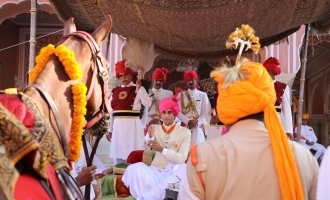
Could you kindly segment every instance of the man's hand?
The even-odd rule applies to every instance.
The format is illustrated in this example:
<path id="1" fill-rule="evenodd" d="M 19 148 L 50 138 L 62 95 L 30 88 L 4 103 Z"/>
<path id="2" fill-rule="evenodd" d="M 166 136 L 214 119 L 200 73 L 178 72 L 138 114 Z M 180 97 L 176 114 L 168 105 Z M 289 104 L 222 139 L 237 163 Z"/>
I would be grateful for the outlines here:
<path id="1" fill-rule="evenodd" d="M 96 167 L 97 168 L 95 164 L 93 164 L 89 167 L 83 167 L 81 171 L 75 179 L 76 179 L 77 184 L 79 187 L 85 185 L 86 185 L 92 182 L 94 178 L 94 175 L 96 171 Z"/>
<path id="2" fill-rule="evenodd" d="M 198 120 L 194 119 L 193 120 L 189 120 L 188 123 L 187 127 L 190 129 L 191 129 L 197 126 Z"/>
<path id="3" fill-rule="evenodd" d="M 106 139 L 110 142 L 111 142 L 112 134 L 112 132 L 108 132 L 110 133 L 106 135 Z"/>
<path id="4" fill-rule="evenodd" d="M 163 149 L 163 147 L 157 142 L 159 141 L 153 140 L 155 141 L 150 141 L 148 142 L 148 146 L 152 148 L 152 149 L 157 151 L 161 153 L 162 153 Z"/>
<path id="5" fill-rule="evenodd" d="M 152 120 L 151 119 L 149 123 L 150 125 L 155 124 L 161 124 L 159 119 L 153 119 Z"/>
<path id="6" fill-rule="evenodd" d="M 217 124 L 219 121 L 220 123 L 220 121 L 217 115 L 213 116 L 212 116 L 210 120 L 210 124 Z"/>
<path id="7" fill-rule="evenodd" d="M 137 79 L 136 84 L 137 89 L 141 89 L 140 88 L 142 84 L 140 79 Z"/>
<path id="8" fill-rule="evenodd" d="M 314 145 L 314 142 L 312 142 L 308 140 L 307 139 L 306 144 L 312 146 L 310 145 Z"/>
<path id="9" fill-rule="evenodd" d="M 293 141 L 294 139 L 293 134 L 291 133 L 286 133 L 287 137 L 291 140 Z"/>

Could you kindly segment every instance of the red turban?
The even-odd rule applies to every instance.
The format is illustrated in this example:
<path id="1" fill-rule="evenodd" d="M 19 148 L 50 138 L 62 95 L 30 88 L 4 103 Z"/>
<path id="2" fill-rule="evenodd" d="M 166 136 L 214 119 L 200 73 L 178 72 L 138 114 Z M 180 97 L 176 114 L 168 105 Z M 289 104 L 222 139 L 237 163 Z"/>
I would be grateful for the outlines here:
<path id="1" fill-rule="evenodd" d="M 266 69 L 271 71 L 274 75 L 279 75 L 281 73 L 281 69 L 279 65 L 280 65 L 279 61 L 275 57 L 271 57 L 269 58 L 265 61 L 263 65 Z"/>
<path id="2" fill-rule="evenodd" d="M 117 62 L 115 65 L 115 67 L 116 77 L 119 78 L 119 74 L 121 73 L 125 73 L 130 74 L 134 77 L 138 74 L 137 73 L 133 71 L 128 67 L 125 66 L 125 64 L 126 60 L 124 60 Z"/>
<path id="3" fill-rule="evenodd" d="M 187 71 L 184 73 L 184 82 L 187 83 L 189 77 L 190 78 L 191 78 L 197 81 L 198 81 L 198 76 L 196 72 L 197 71 L 191 70 Z"/>
<path id="4" fill-rule="evenodd" d="M 166 84 L 166 75 L 168 71 L 166 68 L 156 68 L 152 75 L 152 81 L 160 79 L 162 79 L 164 84 L 165 82 Z"/>
<path id="5" fill-rule="evenodd" d="M 159 110 L 161 114 L 164 110 L 166 110 L 171 109 L 173 114 L 177 117 L 180 111 L 180 108 L 178 103 L 179 99 L 178 97 L 174 96 L 173 95 L 171 100 L 171 98 L 165 98 L 161 101 L 159 105 Z"/>

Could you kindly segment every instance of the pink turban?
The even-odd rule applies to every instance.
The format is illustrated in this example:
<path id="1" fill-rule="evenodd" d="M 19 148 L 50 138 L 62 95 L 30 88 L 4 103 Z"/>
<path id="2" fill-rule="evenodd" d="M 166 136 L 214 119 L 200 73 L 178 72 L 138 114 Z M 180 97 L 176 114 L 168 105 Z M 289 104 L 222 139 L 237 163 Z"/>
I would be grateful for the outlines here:
<path id="1" fill-rule="evenodd" d="M 180 108 L 178 103 L 179 99 L 178 97 L 174 96 L 172 96 L 172 99 L 168 98 L 164 98 L 160 103 L 159 108 L 160 113 L 161 113 L 165 110 L 171 109 L 173 114 L 177 117 L 180 111 Z"/>
<path id="2" fill-rule="evenodd" d="M 197 81 L 198 81 L 198 76 L 196 72 L 197 71 L 191 70 L 187 71 L 184 73 L 184 82 L 187 83 L 188 79 L 189 78 L 193 79 Z"/>
<path id="3" fill-rule="evenodd" d="M 165 82 L 166 84 L 166 73 L 169 71 L 165 68 L 156 68 L 152 75 L 152 79 L 153 81 L 155 80 L 162 79 L 164 84 Z"/>
<path id="4" fill-rule="evenodd" d="M 275 57 L 271 57 L 269 58 L 265 61 L 263 65 L 266 69 L 271 71 L 274 75 L 279 75 L 281 73 L 281 69 L 279 65 L 280 65 L 279 61 Z"/>

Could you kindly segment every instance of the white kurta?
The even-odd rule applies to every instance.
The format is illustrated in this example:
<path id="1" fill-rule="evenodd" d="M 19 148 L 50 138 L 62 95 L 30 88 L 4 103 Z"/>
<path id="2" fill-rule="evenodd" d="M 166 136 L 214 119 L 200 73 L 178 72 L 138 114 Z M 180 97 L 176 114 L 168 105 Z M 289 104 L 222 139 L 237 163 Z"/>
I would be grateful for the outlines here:
<path id="1" fill-rule="evenodd" d="M 205 139 L 203 131 L 200 127 L 204 124 L 207 123 L 208 115 L 211 115 L 210 110 L 211 112 L 211 106 L 208 98 L 206 93 L 198 90 L 197 89 L 193 90 L 188 89 L 188 91 L 194 104 L 198 114 L 199 115 L 197 128 L 196 127 L 192 129 L 192 133 L 191 146 L 195 144 L 199 144 L 203 142 L 204 142 Z M 185 114 L 182 113 L 181 101 L 180 99 L 179 104 L 181 112 L 179 113 L 178 117 L 183 123 L 187 125 L 189 120 L 190 120 L 189 117 L 194 116 L 192 117 L 197 117 L 195 113 L 191 111 Z M 184 107 L 188 102 L 189 101 L 184 91 L 178 95 L 181 99 L 181 94 L 183 94 Z"/>
<path id="2" fill-rule="evenodd" d="M 123 183 L 130 189 L 130 193 L 138 200 L 162 200 L 165 196 L 165 190 L 168 186 L 168 182 L 179 182 L 178 176 L 180 179 L 184 176 L 186 167 L 184 162 L 186 159 L 188 154 L 190 142 L 190 132 L 186 129 L 177 125 L 177 126 L 170 135 L 170 138 L 166 140 L 160 125 L 155 128 L 155 137 L 150 139 L 148 133 L 145 137 L 145 141 L 156 139 L 164 149 L 162 153 L 156 151 L 156 155 L 150 167 L 141 162 L 128 166 L 122 178 Z"/>
<path id="3" fill-rule="evenodd" d="M 328 147 L 323 159 L 321 163 L 319 174 L 318 184 L 317 191 L 317 200 L 329 200 L 330 196 L 330 155 L 330 147 Z"/>
<path id="4" fill-rule="evenodd" d="M 317 138 L 313 130 L 313 128 L 307 125 L 301 125 L 301 133 L 300 144 L 307 148 L 308 150 L 312 149 L 316 151 L 315 155 L 314 156 L 317 160 L 320 156 L 322 159 L 322 157 L 326 150 L 324 146 L 318 143 L 317 142 Z M 314 143 L 315 144 L 311 145 L 306 144 L 306 141 L 314 142 Z M 297 133 L 297 131 L 298 127 L 295 128 L 295 133 Z"/>
<path id="5" fill-rule="evenodd" d="M 112 136 L 110 148 L 110 152 L 109 156 L 110 158 L 121 159 L 126 160 L 128 156 L 132 151 L 137 150 L 142 150 L 142 146 L 143 142 L 144 132 L 143 133 L 144 128 L 140 119 L 138 118 L 112 118 L 112 122 L 109 129 L 109 132 L 112 132 Z M 145 87 L 140 87 L 140 89 L 136 91 L 136 96 L 133 105 L 133 110 L 140 110 L 142 103 L 147 109 L 150 107 L 151 103 L 149 96 L 144 88 Z M 136 85 L 131 83 L 129 86 L 134 86 Z"/>
<path id="6" fill-rule="evenodd" d="M 280 105 L 282 110 L 281 111 L 280 115 L 279 113 L 280 120 L 284 129 L 286 133 L 288 133 L 292 134 L 293 132 L 292 116 L 291 105 L 291 100 L 290 96 L 291 96 L 289 87 L 287 85 L 282 96 L 282 104 Z M 275 79 L 274 81 L 276 81 Z"/>
<path id="7" fill-rule="evenodd" d="M 153 101 L 154 99 L 155 98 L 158 102 L 158 106 L 160 102 L 160 101 L 165 98 L 171 98 L 171 97 L 173 94 L 173 92 L 169 90 L 165 90 L 161 88 L 159 89 L 152 88 L 150 92 L 149 91 L 149 95 L 152 95 L 153 93 L 153 96 L 150 96 L 150 100 Z M 155 103 L 152 103 L 150 107 L 146 110 L 148 110 L 148 118 L 147 122 L 149 122 L 152 118 L 150 116 L 155 114 L 160 115 L 159 110 L 159 108 L 157 108 Z"/>

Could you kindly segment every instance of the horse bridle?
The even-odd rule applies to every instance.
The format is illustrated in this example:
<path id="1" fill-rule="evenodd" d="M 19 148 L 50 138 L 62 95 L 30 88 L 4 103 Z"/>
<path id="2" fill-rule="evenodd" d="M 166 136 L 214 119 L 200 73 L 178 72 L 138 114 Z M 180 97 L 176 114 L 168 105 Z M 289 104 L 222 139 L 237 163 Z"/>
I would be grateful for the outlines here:
<path id="1" fill-rule="evenodd" d="M 82 31 L 78 31 L 71 33 L 64 36 L 58 41 L 60 41 L 69 37 L 70 36 L 75 36 L 80 38 L 87 42 L 91 50 L 92 54 L 93 63 L 97 66 L 95 70 L 94 68 L 91 82 L 86 98 L 87 102 L 89 100 L 93 91 L 96 77 L 96 71 L 99 71 L 98 75 L 102 78 L 103 82 L 102 90 L 103 94 L 102 104 L 100 109 L 97 113 L 93 115 L 91 120 L 85 123 L 85 129 L 91 128 L 92 126 L 109 113 L 110 109 L 110 103 L 108 100 L 108 88 L 107 84 L 109 80 L 108 73 L 103 66 L 102 60 L 102 56 L 99 48 L 93 37 L 89 33 Z M 37 84 L 29 84 L 24 90 L 24 92 L 27 88 L 32 87 L 36 88 L 39 92 L 44 98 L 52 111 L 60 133 L 58 136 L 59 140 L 61 141 L 64 154 L 68 159 L 69 156 L 68 143 L 64 132 L 63 123 L 59 115 L 59 112 L 55 103 L 52 98 L 46 90 L 41 86 Z"/>

